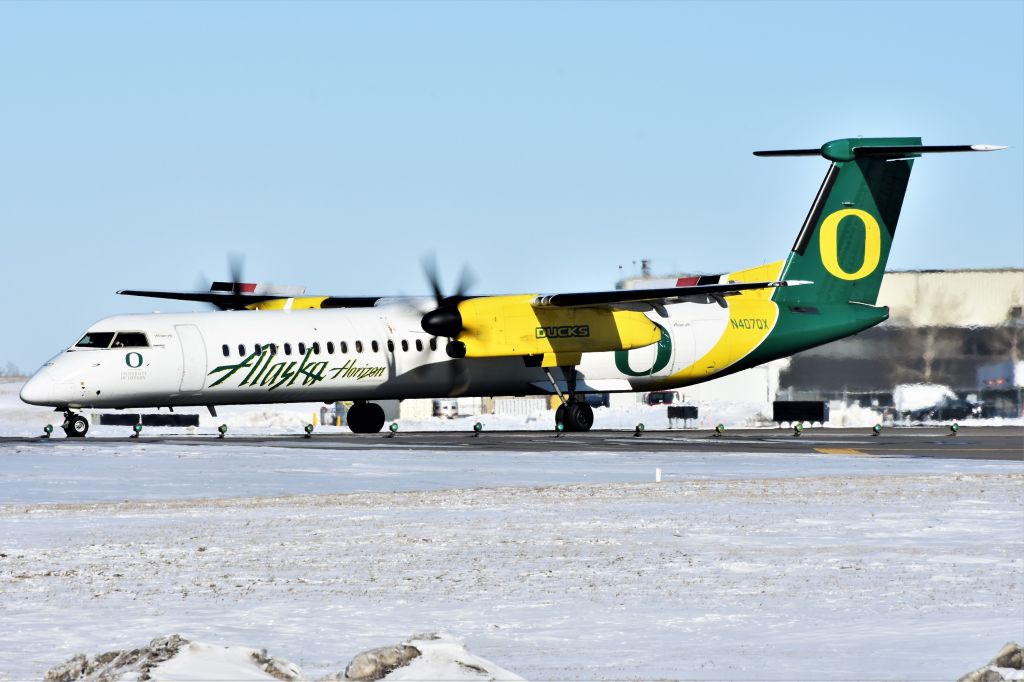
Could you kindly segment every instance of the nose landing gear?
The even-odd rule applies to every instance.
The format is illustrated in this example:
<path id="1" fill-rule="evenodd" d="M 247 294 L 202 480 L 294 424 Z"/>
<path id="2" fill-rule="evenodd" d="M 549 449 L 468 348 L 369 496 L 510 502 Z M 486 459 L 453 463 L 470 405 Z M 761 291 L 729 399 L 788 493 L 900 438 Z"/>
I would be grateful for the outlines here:
<path id="1" fill-rule="evenodd" d="M 65 418 L 62 427 L 67 437 L 84 437 L 89 429 L 89 425 L 88 420 L 81 415 L 73 413 L 69 410 L 64 413 Z"/>

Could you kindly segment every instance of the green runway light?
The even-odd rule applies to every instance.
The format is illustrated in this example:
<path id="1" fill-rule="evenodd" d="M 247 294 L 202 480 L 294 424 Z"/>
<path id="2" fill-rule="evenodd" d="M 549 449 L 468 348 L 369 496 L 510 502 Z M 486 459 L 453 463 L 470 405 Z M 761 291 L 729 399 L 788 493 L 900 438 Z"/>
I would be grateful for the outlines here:
<path id="1" fill-rule="evenodd" d="M 389 427 L 389 437 L 394 437 L 397 433 L 399 429 L 397 422 L 392 422 Z"/>
<path id="2" fill-rule="evenodd" d="M 881 433 L 882 429 L 881 425 L 880 424 L 876 424 L 872 427 L 873 435 L 873 436 L 877 436 Z"/>
<path id="3" fill-rule="evenodd" d="M 304 428 L 305 434 L 305 438 L 310 438 L 313 432 L 314 428 L 312 424 L 307 424 Z"/>
<path id="4" fill-rule="evenodd" d="M 43 429 L 45 438 L 49 438 L 52 433 L 54 427 L 50 424 L 46 424 Z"/>
<path id="5" fill-rule="evenodd" d="M 226 435 L 228 428 L 225 424 L 221 424 L 218 428 L 219 438 L 223 439 Z"/>
<path id="6" fill-rule="evenodd" d="M 799 437 L 802 433 L 805 427 L 802 422 L 799 422 L 794 425 L 794 436 Z"/>
<path id="7" fill-rule="evenodd" d="M 645 425 L 642 423 L 638 423 L 635 428 L 634 437 L 640 437 L 645 430 Z"/>
<path id="8" fill-rule="evenodd" d="M 959 428 L 960 428 L 958 424 L 954 422 L 950 427 L 951 435 L 955 436 L 959 430 Z"/>
<path id="9" fill-rule="evenodd" d="M 719 437 L 725 430 L 724 424 L 719 423 L 721 424 L 716 425 L 713 436 L 714 435 L 715 437 Z"/>
<path id="10" fill-rule="evenodd" d="M 565 427 L 563 423 L 561 422 L 557 422 L 555 428 L 556 432 L 560 434 L 564 431 Z"/>
<path id="11" fill-rule="evenodd" d="M 138 438 L 142 430 L 142 425 L 139 423 L 135 423 L 132 427 L 133 432 L 130 437 L 133 438 Z"/>
<path id="12" fill-rule="evenodd" d="M 479 435 L 482 431 L 483 429 L 483 424 L 480 422 L 476 422 L 473 427 L 474 433 L 475 435 Z"/>

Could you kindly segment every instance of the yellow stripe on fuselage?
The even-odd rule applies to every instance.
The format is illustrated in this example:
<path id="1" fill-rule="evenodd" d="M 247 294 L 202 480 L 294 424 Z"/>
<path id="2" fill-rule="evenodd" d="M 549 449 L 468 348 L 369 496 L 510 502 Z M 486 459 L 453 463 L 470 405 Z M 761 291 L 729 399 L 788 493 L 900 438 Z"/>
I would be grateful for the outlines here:
<path id="1" fill-rule="evenodd" d="M 288 310 L 311 309 L 318 309 L 327 298 L 326 296 L 320 296 L 316 297 L 300 297 L 273 299 L 248 306 L 250 310 Z"/>
<path id="2" fill-rule="evenodd" d="M 722 335 L 710 350 L 691 365 L 668 377 L 665 383 L 677 385 L 681 383 L 699 381 L 718 373 L 740 361 L 758 347 L 771 332 L 778 319 L 778 307 L 771 299 L 774 289 L 746 290 L 728 298 L 729 319 Z M 739 282 L 775 281 L 780 276 L 784 260 L 729 274 L 726 280 Z"/>

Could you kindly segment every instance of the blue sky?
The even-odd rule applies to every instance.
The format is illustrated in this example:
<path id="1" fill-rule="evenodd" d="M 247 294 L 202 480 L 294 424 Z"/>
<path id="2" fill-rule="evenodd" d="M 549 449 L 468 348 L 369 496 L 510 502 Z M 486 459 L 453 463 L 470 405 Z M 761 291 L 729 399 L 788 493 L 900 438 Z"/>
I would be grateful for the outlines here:
<path id="1" fill-rule="evenodd" d="M 464 261 L 478 274 L 477 292 L 547 292 L 609 288 L 641 258 L 651 258 L 656 271 L 719 272 L 776 260 L 786 255 L 826 167 L 824 159 L 755 159 L 753 149 L 814 146 L 844 136 L 920 135 L 929 143 L 995 143 L 1012 147 L 994 154 L 932 156 L 916 163 L 889 267 L 899 269 L 1024 266 L 1024 2 L 428 3 L 0 3 L 0 222 L 5 250 L 0 291 L 5 309 L 0 358 L 31 371 L 98 319 L 119 312 L 190 309 L 188 305 L 116 297 L 117 288 L 195 288 L 200 275 L 224 277 L 228 252 L 245 254 L 247 280 L 303 284 L 316 293 L 360 295 L 425 293 L 419 257 L 435 251 L 451 282 Z"/>

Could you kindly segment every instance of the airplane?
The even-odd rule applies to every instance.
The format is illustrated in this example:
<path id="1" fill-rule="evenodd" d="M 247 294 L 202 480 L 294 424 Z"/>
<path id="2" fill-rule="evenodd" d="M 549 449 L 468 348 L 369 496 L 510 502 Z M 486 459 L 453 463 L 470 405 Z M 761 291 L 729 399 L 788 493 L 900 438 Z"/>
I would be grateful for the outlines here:
<path id="1" fill-rule="evenodd" d="M 567 431 L 588 431 L 594 423 L 593 409 L 585 402 L 586 393 L 665 390 L 700 383 L 858 333 L 887 319 L 888 308 L 875 305 L 914 160 L 929 153 L 993 151 L 1006 148 L 989 145 L 926 146 L 919 137 L 837 139 L 817 148 L 753 152 L 759 157 L 820 156 L 831 163 L 788 255 L 783 260 L 723 274 L 679 278 L 673 287 L 585 292 L 472 296 L 463 281 L 452 295 L 442 292 L 435 272 L 428 273 L 434 298 L 309 296 L 300 288 L 284 289 L 237 282 L 215 283 L 210 291 L 190 292 L 124 290 L 119 294 L 211 303 L 221 310 L 174 314 L 133 314 L 108 317 L 93 324 L 77 342 L 51 359 L 24 385 L 19 397 L 28 404 L 51 406 L 64 413 L 63 429 L 68 437 L 84 437 L 90 424 L 77 410 L 206 406 L 214 416 L 218 405 L 353 400 L 346 422 L 354 433 L 378 433 L 386 421 L 379 400 L 504 395 L 557 395 L 556 425 Z"/>

